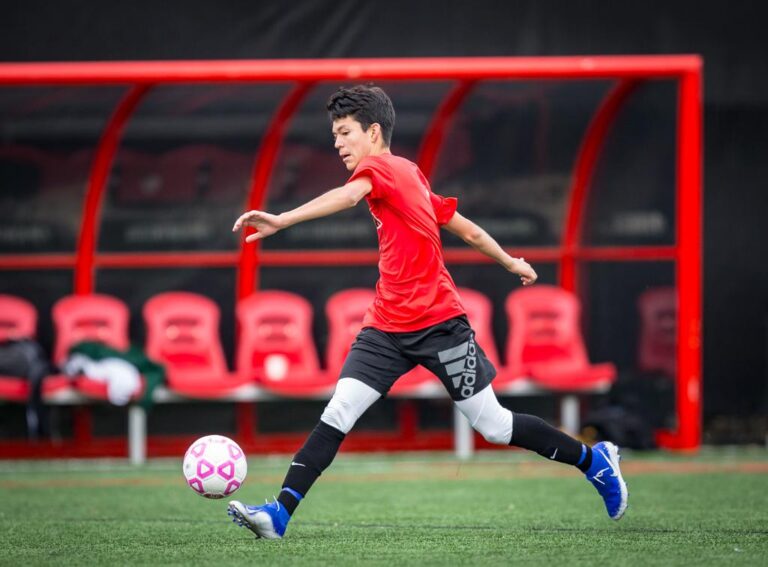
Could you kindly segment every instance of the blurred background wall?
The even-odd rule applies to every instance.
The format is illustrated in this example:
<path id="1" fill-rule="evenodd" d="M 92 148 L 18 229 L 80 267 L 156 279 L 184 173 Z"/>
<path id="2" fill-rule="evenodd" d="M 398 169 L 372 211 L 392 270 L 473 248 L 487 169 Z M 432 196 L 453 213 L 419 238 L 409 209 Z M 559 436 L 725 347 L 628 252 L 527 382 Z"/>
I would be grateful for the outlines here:
<path id="1" fill-rule="evenodd" d="M 730 427 L 716 421 L 722 417 L 765 416 L 768 396 L 768 237 L 764 217 L 768 211 L 768 79 L 764 30 L 768 6 L 761 2 L 673 2 L 541 1 L 459 1 L 426 2 L 394 0 L 383 2 L 313 0 L 305 2 L 203 1 L 110 3 L 66 0 L 55 2 L 6 0 L 0 4 L 0 61 L 53 61 L 352 57 L 699 53 L 704 59 L 705 95 L 704 234 L 704 352 L 705 416 L 713 429 Z M 604 289 L 600 300 L 611 306 L 611 289 Z"/>

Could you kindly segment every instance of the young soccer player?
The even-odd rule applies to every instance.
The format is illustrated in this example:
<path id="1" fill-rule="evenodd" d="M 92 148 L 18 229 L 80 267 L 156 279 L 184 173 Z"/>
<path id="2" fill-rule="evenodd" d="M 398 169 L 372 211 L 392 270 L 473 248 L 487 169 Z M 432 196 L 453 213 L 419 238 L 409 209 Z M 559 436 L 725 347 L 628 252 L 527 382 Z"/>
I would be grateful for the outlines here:
<path id="1" fill-rule="evenodd" d="M 240 525 L 265 538 L 281 538 L 294 511 L 322 472 L 331 464 L 344 439 L 360 416 L 403 375 L 419 363 L 440 378 L 454 402 L 476 430 L 492 443 L 513 445 L 534 451 L 546 458 L 580 469 L 603 497 L 609 516 L 616 521 L 624 514 L 629 494 L 620 472 L 618 448 L 607 441 L 590 448 L 534 416 L 513 412 L 500 405 L 490 384 L 497 372 L 476 342 L 454 283 L 444 264 L 439 229 L 445 228 L 519 277 L 524 285 L 534 284 L 538 275 L 524 259 L 510 257 L 489 234 L 457 211 L 457 199 L 435 195 L 417 165 L 389 151 L 396 113 L 388 96 L 378 86 L 358 86 L 340 89 L 330 97 L 327 107 L 332 123 L 334 145 L 351 176 L 345 185 L 331 190 L 297 208 L 277 215 L 261 211 L 249 211 L 236 220 L 233 231 L 249 226 L 256 230 L 245 241 L 259 240 L 295 224 L 339 212 L 366 200 L 378 234 L 380 257 L 376 297 L 343 366 L 334 394 L 325 408 L 318 423 L 292 461 L 276 501 L 255 507 L 232 500 L 227 513 Z"/>

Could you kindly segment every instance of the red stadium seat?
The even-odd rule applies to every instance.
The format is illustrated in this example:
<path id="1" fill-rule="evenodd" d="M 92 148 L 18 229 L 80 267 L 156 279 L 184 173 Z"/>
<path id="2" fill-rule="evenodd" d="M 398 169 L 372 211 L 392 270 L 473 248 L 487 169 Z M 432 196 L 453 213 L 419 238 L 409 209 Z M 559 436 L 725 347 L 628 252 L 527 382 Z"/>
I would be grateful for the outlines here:
<path id="1" fill-rule="evenodd" d="M 71 346 L 82 341 L 99 341 L 119 350 L 126 350 L 129 346 L 128 327 L 130 314 L 128 308 L 121 300 L 107 295 L 90 294 L 88 295 L 72 295 L 62 298 L 54 304 L 52 311 L 53 320 L 56 331 L 56 337 L 54 349 L 54 362 L 60 364 L 64 362 Z"/>
<path id="2" fill-rule="evenodd" d="M 493 336 L 492 325 L 492 304 L 489 298 L 484 294 L 480 292 L 469 288 L 459 287 L 458 290 L 463 304 L 466 310 L 468 319 L 475 332 L 475 337 L 476 341 L 484 351 L 487 357 L 494 365 L 498 370 L 500 367 L 500 360 Z"/>
<path id="3" fill-rule="evenodd" d="M 337 378 L 320 370 L 317 352 L 312 337 L 312 308 L 308 301 L 298 295 L 283 291 L 259 291 L 239 302 L 236 308 L 240 331 L 237 352 L 237 369 L 241 375 L 257 382 L 261 387 L 278 394 L 289 396 L 325 396 L 332 391 Z"/>
<path id="4" fill-rule="evenodd" d="M 553 390 L 574 391 L 593 388 L 613 382 L 616 376 L 616 368 L 612 363 L 593 364 L 589 362 L 580 328 L 580 305 L 576 296 L 572 293 L 555 286 L 541 284 L 536 286 L 517 289 L 507 297 L 506 309 L 510 324 L 510 329 L 507 344 L 507 371 L 515 375 L 529 377 L 540 386 Z"/>
<path id="5" fill-rule="evenodd" d="M 144 304 L 143 314 L 147 330 L 146 351 L 149 358 L 165 366 L 168 388 L 178 394 L 195 398 L 212 398 L 226 396 L 246 384 L 239 376 L 228 371 L 219 333 L 220 308 L 211 300 L 199 294 L 188 292 L 164 292 L 153 297 Z"/>
<path id="6" fill-rule="evenodd" d="M 331 296 L 326 304 L 326 311 L 329 327 L 328 347 L 326 353 L 326 361 L 329 374 L 337 378 L 341 377 L 340 372 L 344 362 L 354 340 L 361 329 L 365 314 L 375 299 L 375 291 L 367 288 L 352 288 L 337 292 Z M 389 392 L 396 394 L 407 394 L 412 391 L 420 388 L 434 377 L 430 372 L 421 367 L 416 367 L 398 380 Z"/>
<path id="7" fill-rule="evenodd" d="M 37 316 L 37 312 L 34 306 L 29 302 L 21 298 L 9 295 L 0 294 L 0 341 L 27 338 L 34 338 L 36 334 Z"/>
<path id="8" fill-rule="evenodd" d="M 500 372 L 501 370 L 498 353 L 494 341 L 492 329 L 492 305 L 489 299 L 483 293 L 469 288 L 459 287 L 458 291 L 467 314 L 468 319 L 475 333 L 476 342 L 480 345 L 488 358 Z M 395 383 L 390 392 L 396 395 L 403 395 L 427 388 L 434 388 L 438 383 L 436 378 L 432 373 L 422 366 L 417 366 Z M 495 385 L 503 377 L 499 376 L 494 382 Z"/>
<path id="9" fill-rule="evenodd" d="M 326 364 L 328 373 L 339 378 L 339 374 L 352 343 L 361 329 L 365 314 L 373 302 L 376 294 L 372 289 L 362 288 L 353 288 L 337 292 L 328 299 L 325 309 L 328 322 L 328 343 L 326 353 Z"/>
<path id="10" fill-rule="evenodd" d="M 36 337 L 37 314 L 36 308 L 29 302 L 21 298 L 9 295 L 0 294 L 0 341 L 19 339 L 32 339 Z M 0 399 L 8 401 L 23 403 L 29 399 L 30 393 L 30 384 L 28 379 L 15 376 L 0 375 Z M 43 382 L 43 393 L 52 393 L 68 386 L 69 380 L 63 377 L 48 377 Z"/>
<path id="11" fill-rule="evenodd" d="M 26 300 L 14 296 L 2 294 L 0 298 L 0 341 L 28 338 L 34 338 L 36 333 L 37 312 L 34 306 Z M 30 393 L 29 383 L 27 379 L 16 376 L 0 375 L 0 399 L 17 402 L 26 402 Z"/>
<path id="12" fill-rule="evenodd" d="M 375 298 L 375 290 L 364 288 L 354 288 L 340 291 L 332 295 L 326 304 L 326 310 L 329 326 L 329 335 L 326 361 L 329 375 L 339 378 L 343 364 L 354 340 L 361 329 L 365 314 Z M 399 379 L 391 389 L 389 393 L 404 395 L 431 385 L 431 381 L 434 377 L 429 371 L 422 367 L 418 366 Z"/>
<path id="13" fill-rule="evenodd" d="M 81 341 L 98 341 L 118 350 L 126 350 L 130 346 L 128 332 L 130 314 L 126 305 L 120 300 L 111 296 L 100 294 L 68 295 L 54 303 L 52 314 L 56 335 L 53 360 L 59 367 L 65 362 L 70 348 Z M 74 385 L 77 390 L 90 397 L 103 400 L 107 399 L 107 386 L 104 382 L 91 379 L 83 375 L 75 377 Z M 134 398 L 138 398 L 142 392 L 138 391 Z M 60 374 L 57 379 L 63 379 Z"/>
<path id="14" fill-rule="evenodd" d="M 640 296 L 638 300 L 638 306 L 640 317 L 640 334 L 638 348 L 638 369 L 645 372 L 661 372 L 670 377 L 676 376 L 677 354 L 677 299 L 674 287 L 665 286 L 646 290 Z"/>

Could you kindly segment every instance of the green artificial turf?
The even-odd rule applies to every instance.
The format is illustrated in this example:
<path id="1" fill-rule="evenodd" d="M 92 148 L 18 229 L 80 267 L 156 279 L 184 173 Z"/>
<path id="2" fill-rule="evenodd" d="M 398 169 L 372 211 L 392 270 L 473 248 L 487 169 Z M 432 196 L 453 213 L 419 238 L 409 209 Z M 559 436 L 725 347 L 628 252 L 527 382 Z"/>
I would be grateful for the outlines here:
<path id="1" fill-rule="evenodd" d="M 375 565 L 486 565 L 522 563 L 540 565 L 768 565 L 768 457 L 764 450 L 707 451 L 693 458 L 656 453 L 627 455 L 623 463 L 630 491 L 630 508 L 622 521 L 609 521 L 597 493 L 574 469 L 519 452 L 489 452 L 463 464 L 447 454 L 340 456 L 302 504 L 282 541 L 256 540 L 249 531 L 235 526 L 227 519 L 225 502 L 202 499 L 184 485 L 178 461 L 158 461 L 137 469 L 121 463 L 95 461 L 28 463 L 0 462 L 0 565 Z M 259 503 L 277 492 L 289 459 L 250 456 L 248 480 L 235 497 L 249 503 Z"/>

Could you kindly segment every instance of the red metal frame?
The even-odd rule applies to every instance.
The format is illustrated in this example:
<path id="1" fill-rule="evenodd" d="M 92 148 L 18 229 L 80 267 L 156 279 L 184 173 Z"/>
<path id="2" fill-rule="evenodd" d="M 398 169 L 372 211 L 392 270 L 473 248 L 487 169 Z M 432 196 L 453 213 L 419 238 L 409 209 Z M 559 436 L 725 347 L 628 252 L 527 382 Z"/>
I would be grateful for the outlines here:
<path id="1" fill-rule="evenodd" d="M 701 280 L 702 264 L 702 82 L 700 68 L 686 71 L 679 82 L 677 124 L 677 241 L 678 255 L 676 263 L 678 310 L 677 349 L 677 400 L 678 428 L 676 432 L 665 432 L 659 436 L 659 442 L 666 447 L 690 450 L 698 448 L 701 442 L 701 415 L 702 407 L 701 382 L 702 284 Z"/>
<path id="2" fill-rule="evenodd" d="M 94 258 L 94 265 L 99 268 L 121 268 L 208 267 L 215 268 L 238 267 L 241 256 L 239 252 L 210 251 L 181 253 L 168 252 L 100 253 Z M 295 249 L 297 250 L 259 251 L 259 266 L 303 266 L 377 265 L 379 251 L 367 249 L 354 250 L 348 249 L 333 249 L 311 250 Z M 649 260 L 675 260 L 678 256 L 676 246 L 645 246 L 641 247 L 617 247 L 575 248 L 570 252 L 575 259 L 588 261 Z M 30 256 L 13 254 L 0 258 L 0 270 L 37 269 L 56 269 L 73 268 L 76 264 L 76 256 L 72 254 L 46 254 Z M 561 247 L 518 247 L 505 249 L 508 253 L 518 255 L 535 262 L 559 262 L 562 257 Z M 451 264 L 472 264 L 493 263 L 490 259 L 470 249 L 458 247 L 445 247 L 444 252 L 445 261 Z"/>
<path id="3" fill-rule="evenodd" d="M 123 129 L 129 118 L 150 87 L 145 84 L 138 84 L 131 88 L 119 103 L 113 115 L 106 126 L 93 161 L 84 203 L 80 234 L 77 246 L 77 259 L 75 273 L 75 294 L 86 294 L 94 292 L 94 259 L 96 254 L 99 220 L 105 187 Z"/>
<path id="4" fill-rule="evenodd" d="M 251 185 L 245 210 L 261 209 L 263 204 L 277 157 L 283 141 L 286 129 L 292 117 L 313 86 L 314 82 L 301 82 L 288 94 L 276 112 L 267 130 L 255 162 Z M 241 299 L 251 294 L 258 285 L 257 276 L 258 257 L 261 247 L 259 241 L 252 243 L 243 243 L 241 249 L 238 272 L 237 297 Z"/>
<path id="5" fill-rule="evenodd" d="M 193 252 L 182 254 L 175 252 L 148 252 L 126 253 L 102 253 L 97 255 L 95 259 L 95 265 L 100 268 L 152 268 L 175 267 L 232 267 L 236 265 L 239 259 L 239 254 L 235 252 L 222 252 L 212 251 L 210 252 Z"/>
<path id="6" fill-rule="evenodd" d="M 77 258 L 75 254 L 61 253 L 55 254 L 43 254 L 29 255 L 11 254 L 0 257 L 0 269 L 5 270 L 47 269 L 59 269 L 74 268 L 77 262 Z"/>
<path id="7" fill-rule="evenodd" d="M 0 85 L 95 85 L 135 83 L 167 84 L 174 83 L 255 81 L 262 82 L 324 81 L 337 80 L 351 81 L 378 80 L 470 80 L 515 79 L 679 78 L 686 72 L 700 73 L 701 59 L 696 55 L 651 55 L 643 56 L 503 57 L 392 58 L 372 59 L 321 59 L 190 61 L 12 63 L 0 63 Z"/>
<path id="8" fill-rule="evenodd" d="M 444 141 L 447 129 L 451 119 L 470 92 L 474 85 L 474 81 L 462 81 L 453 88 L 439 106 L 422 141 L 417 160 L 419 167 L 426 178 L 431 180 L 434 168 L 436 164 L 440 149 Z"/>
<path id="9" fill-rule="evenodd" d="M 561 283 L 572 290 L 577 287 L 579 262 L 599 260 L 676 260 L 679 301 L 678 372 L 678 430 L 659 436 L 664 446 L 685 449 L 697 448 L 701 439 L 701 195 L 702 132 L 701 59 L 695 55 L 666 56 L 512 57 L 246 61 L 35 63 L 0 63 L 0 85 L 92 85 L 125 84 L 134 85 L 117 107 L 102 136 L 91 171 L 85 202 L 77 254 L 10 255 L 0 258 L 0 269 L 51 269 L 75 267 L 75 287 L 78 294 L 93 291 L 93 267 L 133 268 L 167 266 L 239 266 L 237 297 L 247 295 L 257 284 L 257 266 L 298 265 L 375 265 L 376 250 L 264 251 L 246 246 L 239 252 L 97 254 L 96 249 L 100 208 L 104 188 L 123 127 L 148 89 L 155 85 L 178 83 L 285 81 L 296 85 L 277 111 L 256 157 L 248 206 L 255 209 L 262 204 L 286 126 L 312 84 L 319 81 L 410 80 L 455 80 L 460 81 L 438 108 L 423 141 L 419 161 L 428 176 L 433 171 L 448 123 L 476 81 L 487 80 L 554 79 L 619 79 L 619 83 L 602 104 L 585 135 L 575 166 L 564 234 L 560 247 L 510 251 L 536 261 L 559 262 Z M 677 160 L 677 243 L 669 247 L 585 247 L 580 244 L 582 216 L 595 164 L 606 135 L 623 101 L 641 80 L 672 79 L 679 81 Z M 472 250 L 447 249 L 446 260 L 451 263 L 480 263 L 487 260 Z"/>
<path id="10" fill-rule="evenodd" d="M 376 265 L 378 261 L 378 250 L 344 250 L 296 250 L 262 251 L 260 258 L 262 266 L 305 266 Z M 470 249 L 464 248 L 446 248 L 443 253 L 447 262 L 453 264 L 473 264 L 492 263 L 490 259 Z M 559 259 L 560 255 L 559 248 L 516 248 L 513 252 L 510 248 L 509 253 L 514 252 L 535 261 L 551 262 Z"/>
<path id="11" fill-rule="evenodd" d="M 576 292 L 578 283 L 576 250 L 581 242 L 584 206 L 591 186 L 592 176 L 608 133 L 619 111 L 629 95 L 635 90 L 640 81 L 633 79 L 626 79 L 619 82 L 608 94 L 597 110 L 583 138 L 576 160 L 572 177 L 562 242 L 563 253 L 559 271 L 560 285 L 565 289 Z"/>
<path id="12" fill-rule="evenodd" d="M 87 443 L 41 441 L 37 442 L 21 441 L 6 441 L 0 444 L 2 458 L 32 459 L 109 457 L 124 458 L 128 453 L 128 443 L 125 435 L 104 437 L 91 437 Z M 377 452 L 403 451 L 405 438 L 409 450 L 448 451 L 453 448 L 453 434 L 449 431 L 419 431 L 417 435 L 412 434 L 414 430 L 405 428 L 392 431 L 376 431 L 354 430 L 345 440 L 342 451 L 352 453 L 370 453 L 374 447 Z M 240 436 L 240 427 L 232 436 L 247 454 L 294 454 L 306 439 L 306 433 L 292 433 Z M 152 457 L 178 457 L 195 440 L 196 436 L 181 436 L 153 435 L 147 438 L 147 454 Z M 476 446 L 484 448 L 500 448 L 489 444 L 476 436 Z M 410 415 L 405 420 L 407 428 L 411 426 Z"/>

